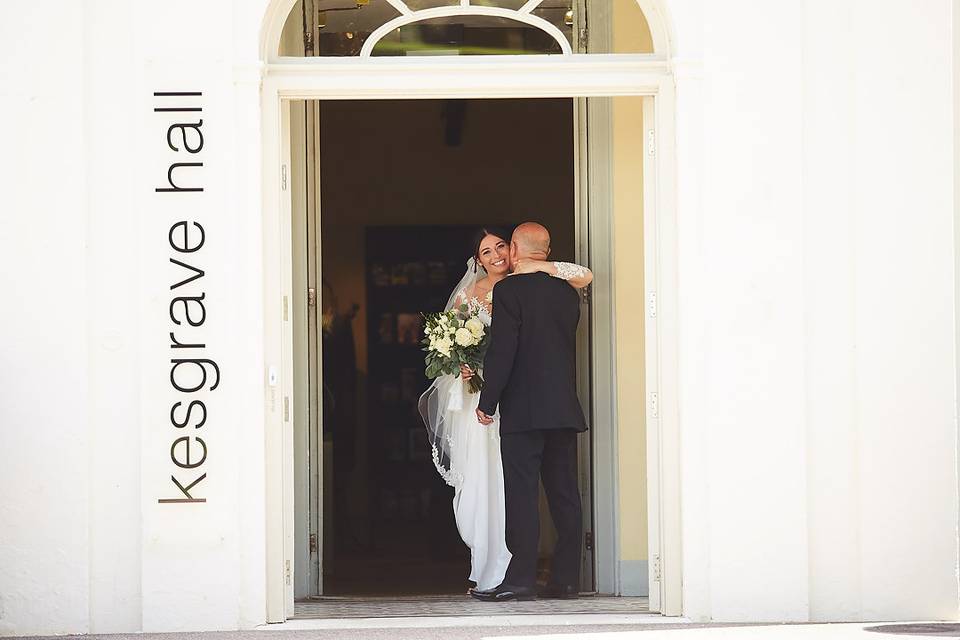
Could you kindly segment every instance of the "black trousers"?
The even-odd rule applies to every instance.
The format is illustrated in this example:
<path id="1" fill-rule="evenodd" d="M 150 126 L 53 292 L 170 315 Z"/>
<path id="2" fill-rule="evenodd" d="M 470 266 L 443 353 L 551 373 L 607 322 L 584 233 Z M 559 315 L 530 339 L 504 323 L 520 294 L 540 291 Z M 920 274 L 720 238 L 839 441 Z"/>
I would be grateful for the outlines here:
<path id="1" fill-rule="evenodd" d="M 506 544 L 513 556 L 503 583 L 517 587 L 531 587 L 535 586 L 539 541 L 539 480 L 542 479 L 552 518 L 558 533 L 558 539 L 551 567 L 551 583 L 579 587 L 582 528 L 581 506 L 577 476 L 577 431 L 570 429 L 557 429 L 501 434 L 501 449 L 505 490 Z"/>

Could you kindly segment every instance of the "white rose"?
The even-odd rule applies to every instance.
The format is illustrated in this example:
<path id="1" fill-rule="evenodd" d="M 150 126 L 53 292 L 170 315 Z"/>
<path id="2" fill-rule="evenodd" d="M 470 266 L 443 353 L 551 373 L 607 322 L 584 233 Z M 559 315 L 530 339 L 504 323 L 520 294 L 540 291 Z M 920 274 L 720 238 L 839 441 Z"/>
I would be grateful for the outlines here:
<path id="1" fill-rule="evenodd" d="M 436 342 L 435 349 L 436 351 L 446 357 L 450 357 L 450 351 L 453 345 L 452 342 L 449 338 L 444 338 Z"/>
<path id="2" fill-rule="evenodd" d="M 462 327 L 456 331 L 455 338 L 456 342 L 461 346 L 466 347 L 474 345 L 475 341 L 474 334 L 469 329 Z"/>
<path id="3" fill-rule="evenodd" d="M 465 323 L 465 327 L 472 333 L 474 337 L 478 340 L 484 335 L 485 328 L 483 323 L 479 320 L 475 318 L 471 318 Z"/>

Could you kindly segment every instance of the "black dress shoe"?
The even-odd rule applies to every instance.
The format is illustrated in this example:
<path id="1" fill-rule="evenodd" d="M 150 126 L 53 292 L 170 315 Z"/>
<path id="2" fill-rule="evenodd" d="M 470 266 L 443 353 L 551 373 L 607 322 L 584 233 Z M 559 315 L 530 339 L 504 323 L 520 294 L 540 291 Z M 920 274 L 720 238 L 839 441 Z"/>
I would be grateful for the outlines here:
<path id="1" fill-rule="evenodd" d="M 572 585 L 567 585 L 549 584 L 538 590 L 538 596 L 547 599 L 575 599 L 579 597 L 579 589 Z"/>
<path id="2" fill-rule="evenodd" d="M 479 600 L 489 602 L 504 602 L 512 600 L 525 601 L 535 600 L 537 596 L 533 588 L 525 587 L 519 587 L 503 584 L 494 589 L 486 590 L 472 590 L 470 595 Z"/>

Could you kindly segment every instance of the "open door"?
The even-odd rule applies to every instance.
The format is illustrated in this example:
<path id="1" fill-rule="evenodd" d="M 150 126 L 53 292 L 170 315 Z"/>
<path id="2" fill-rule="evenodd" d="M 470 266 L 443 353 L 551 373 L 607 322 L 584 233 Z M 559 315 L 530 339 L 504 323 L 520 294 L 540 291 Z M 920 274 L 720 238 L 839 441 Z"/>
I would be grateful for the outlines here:
<path id="1" fill-rule="evenodd" d="M 290 154 L 289 199 L 290 203 L 292 280 L 291 306 L 293 378 L 292 429 L 294 441 L 294 529 L 293 544 L 294 574 L 293 599 L 301 599 L 322 595 L 322 580 L 324 529 L 322 482 L 325 467 L 322 433 L 322 396 L 324 385 L 320 364 L 322 360 L 321 321 L 324 293 L 320 284 L 319 266 L 320 256 L 319 228 L 318 125 L 319 110 L 317 101 L 290 100 Z"/>

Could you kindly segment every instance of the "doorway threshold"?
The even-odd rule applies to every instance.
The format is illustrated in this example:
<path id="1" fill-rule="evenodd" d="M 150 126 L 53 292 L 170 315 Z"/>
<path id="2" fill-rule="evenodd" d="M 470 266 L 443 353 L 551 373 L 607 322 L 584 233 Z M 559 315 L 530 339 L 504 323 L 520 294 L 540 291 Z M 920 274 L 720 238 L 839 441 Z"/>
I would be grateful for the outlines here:
<path id="1" fill-rule="evenodd" d="M 321 620 L 423 618 L 520 617 L 599 615 L 634 617 L 638 615 L 648 619 L 659 615 L 649 613 L 649 600 L 645 597 L 623 597 L 595 596 L 569 600 L 543 599 L 535 601 L 495 603 L 481 602 L 464 595 L 381 597 L 323 597 L 300 601 L 295 604 L 294 620 Z"/>

